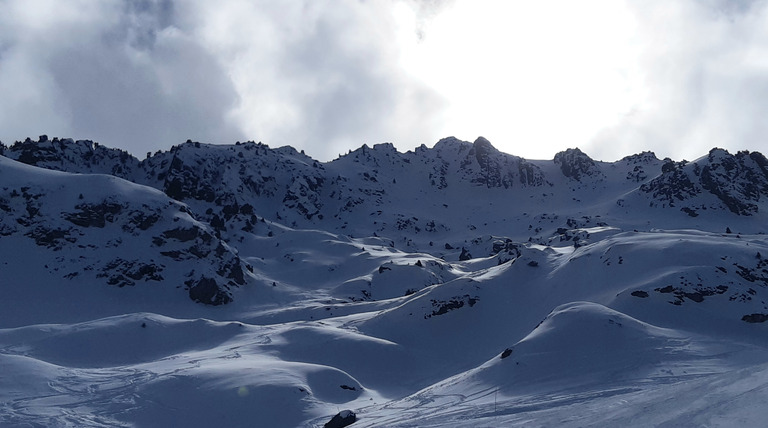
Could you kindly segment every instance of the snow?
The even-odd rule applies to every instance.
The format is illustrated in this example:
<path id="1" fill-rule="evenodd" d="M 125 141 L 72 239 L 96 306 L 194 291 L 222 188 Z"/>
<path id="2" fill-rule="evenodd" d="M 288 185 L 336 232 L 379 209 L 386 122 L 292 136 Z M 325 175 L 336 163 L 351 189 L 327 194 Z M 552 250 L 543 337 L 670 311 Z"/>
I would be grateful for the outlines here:
<path id="1" fill-rule="evenodd" d="M 444 139 L 433 147 L 400 154 L 390 144 L 363 148 L 323 165 L 287 147 L 274 150 L 250 143 L 233 146 L 183 145 L 140 162 L 125 161 L 122 178 L 110 176 L 112 152 L 79 141 L 72 153 L 101 153 L 96 164 L 50 159 L 40 165 L 68 170 L 70 174 L 29 166 L 0 156 L 0 385 L 0 426 L 114 427 L 177 426 L 320 426 L 348 408 L 358 416 L 354 426 L 760 426 L 768 415 L 768 324 L 744 322 L 746 314 L 768 314 L 768 241 L 765 232 L 766 196 L 757 201 L 758 213 L 743 217 L 725 208 L 713 194 L 700 193 L 670 208 L 639 188 L 661 176 L 661 161 L 647 154 L 613 163 L 593 162 L 580 181 L 563 175 L 555 161 L 529 161 L 455 139 Z M 197 168 L 205 169 L 199 189 L 210 183 L 219 200 L 168 197 L 161 174 L 176 178 Z M 233 301 L 215 307 L 191 301 L 188 285 L 209 277 Z M 540 187 L 519 184 L 526 166 L 542 181 Z M 719 151 L 696 162 L 729 162 L 729 154 Z M 214 215 L 225 218 L 225 205 L 232 211 L 222 227 L 215 227 Z M 697 209 L 697 218 L 680 211 L 683 205 Z M 298 204 L 319 213 L 303 215 Z M 694 166 L 685 166 L 685 173 L 695 177 Z M 126 282 L 109 284 L 119 273 Z M 242 282 L 230 273 L 240 267 Z M 459 260 L 463 249 L 473 257 Z M 174 163 L 191 169 L 171 170 Z"/>

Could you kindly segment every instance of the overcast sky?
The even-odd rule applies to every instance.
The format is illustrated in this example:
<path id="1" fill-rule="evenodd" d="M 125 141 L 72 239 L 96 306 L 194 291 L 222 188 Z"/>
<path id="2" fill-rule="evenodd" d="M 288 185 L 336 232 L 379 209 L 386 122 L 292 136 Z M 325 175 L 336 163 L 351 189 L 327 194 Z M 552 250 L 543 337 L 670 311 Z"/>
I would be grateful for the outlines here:
<path id="1" fill-rule="evenodd" d="M 148 151 L 165 150 L 188 139 L 211 143 L 256 140 L 274 147 L 291 145 L 324 162 L 363 144 L 391 142 L 403 152 L 450 135 L 471 141 L 481 134 L 502 151 L 531 159 L 552 159 L 556 152 L 577 146 L 595 159 L 610 161 L 648 149 L 663 157 L 693 160 L 713 147 L 768 152 L 768 5 L 765 1 L 711 0 L 539 0 L 533 1 L 429 0 L 0 0 L 0 140 L 7 144 L 42 134 L 92 140 L 142 156 Z"/>

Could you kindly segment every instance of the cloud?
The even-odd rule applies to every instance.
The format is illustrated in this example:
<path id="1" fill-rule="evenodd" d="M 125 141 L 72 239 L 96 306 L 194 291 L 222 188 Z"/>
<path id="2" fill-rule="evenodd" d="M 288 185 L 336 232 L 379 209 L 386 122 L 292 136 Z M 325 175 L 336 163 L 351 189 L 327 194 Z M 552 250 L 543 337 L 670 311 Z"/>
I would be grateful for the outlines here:
<path id="1" fill-rule="evenodd" d="M 439 116 L 443 101 L 426 86 L 404 74 L 398 63 L 399 48 L 393 35 L 396 31 L 391 2 L 380 1 L 364 2 L 353 0 L 307 0 L 287 3 L 237 1 L 199 5 L 189 12 L 203 43 L 225 63 L 242 98 L 242 104 L 232 114 L 246 131 L 272 145 L 288 144 L 301 148 L 310 148 L 313 156 L 328 159 L 364 143 L 392 141 L 405 149 L 431 135 L 429 123 Z"/>
<path id="2" fill-rule="evenodd" d="M 521 156 L 538 159 L 551 159 L 555 152 L 587 142 L 599 128 L 613 122 L 618 112 L 631 106 L 632 92 L 626 82 L 633 79 L 633 59 L 623 43 L 632 33 L 631 20 L 621 4 L 612 0 L 580 2 L 559 1 L 507 2 L 456 0 L 451 6 L 443 10 L 425 26 L 425 38 L 408 52 L 407 68 L 427 82 L 450 101 L 441 130 L 443 134 L 471 140 L 480 135 L 487 137 L 500 149 Z"/>
<path id="3" fill-rule="evenodd" d="M 656 151 L 658 156 L 692 160 L 705 154 L 711 147 L 723 147 L 733 151 L 745 149 L 767 151 L 768 122 L 763 117 L 768 108 L 768 11 L 765 2 L 736 2 L 716 1 L 698 2 L 690 0 L 675 2 L 626 2 L 637 22 L 638 68 L 643 74 L 644 99 L 614 125 L 603 129 L 586 148 L 589 153 L 608 160 L 616 159 L 640 148 Z"/>
<path id="4" fill-rule="evenodd" d="M 125 148 L 137 154 L 147 150 L 167 148 L 188 138 L 229 142 L 240 135 L 237 128 L 227 121 L 227 113 L 238 104 L 238 95 L 223 69 L 212 54 L 174 25 L 174 7 L 170 1 L 83 2 L 11 1 L 3 3 L 0 15 L 5 16 L 0 26 L 3 40 L 8 40 L 0 68 L 0 94 L 4 100 L 0 108 L 0 127 L 3 137 L 10 136 L 16 139 L 43 133 L 100 140 L 106 144 Z"/>
<path id="5" fill-rule="evenodd" d="M 614 0 L 515 2 L 472 0 L 297 0 L 284 3 L 266 0 L 131 0 L 100 2 L 85 0 L 0 0 L 0 137 L 5 143 L 41 134 L 93 139 L 140 155 L 190 139 L 218 144 L 250 139 L 276 146 L 291 145 L 323 161 L 364 144 L 392 141 L 401 151 L 451 135 L 470 140 L 482 134 L 504 151 L 529 158 L 550 159 L 558 151 L 577 146 L 597 159 L 612 160 L 642 150 L 654 150 L 661 156 L 692 159 L 714 146 L 765 151 L 768 122 L 763 120 L 768 94 L 768 7 L 765 1 L 698 0 Z"/>
<path id="6" fill-rule="evenodd" d="M 443 12 L 455 6 L 456 0 L 406 0 L 402 2 L 413 10 L 415 20 L 415 24 L 413 29 L 418 40 L 422 41 L 426 36 L 427 29 L 433 20 L 437 18 Z"/>
<path id="7" fill-rule="evenodd" d="M 0 138 L 6 140 L 46 134 L 96 139 L 105 144 L 125 148 L 134 153 L 165 148 L 188 139 L 225 144 L 252 138 L 274 146 L 293 145 L 325 161 L 360 144 L 387 141 L 411 144 L 431 142 L 430 123 L 439 115 L 442 99 L 399 69 L 391 2 L 383 1 L 361 2 L 355 0 L 275 2 L 234 0 L 223 2 L 152 0 L 113 2 L 11 0 L 0 4 L 0 91 Z"/>

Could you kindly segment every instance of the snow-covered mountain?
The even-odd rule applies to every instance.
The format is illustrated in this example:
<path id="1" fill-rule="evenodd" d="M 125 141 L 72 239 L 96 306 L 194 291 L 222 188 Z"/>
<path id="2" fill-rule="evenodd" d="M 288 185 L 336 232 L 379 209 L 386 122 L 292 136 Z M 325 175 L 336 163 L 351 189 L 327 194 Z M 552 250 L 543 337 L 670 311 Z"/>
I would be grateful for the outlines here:
<path id="1" fill-rule="evenodd" d="M 389 144 L 366 146 L 322 164 L 288 146 L 275 149 L 254 141 L 223 146 L 188 142 L 142 159 L 90 141 L 42 137 L 0 147 L 0 282 L 4 302 L 0 317 L 0 366 L 0 426 L 321 426 L 342 408 L 356 411 L 358 426 L 501 426 L 706 424 L 759 423 L 768 413 L 758 406 L 768 400 L 768 327 L 768 161 L 761 153 L 717 150 L 691 162 L 660 159 L 644 151 L 612 163 L 595 161 L 577 148 L 558 153 L 552 161 L 528 160 L 500 152 L 482 136 L 472 143 L 450 138 L 402 154 Z"/>

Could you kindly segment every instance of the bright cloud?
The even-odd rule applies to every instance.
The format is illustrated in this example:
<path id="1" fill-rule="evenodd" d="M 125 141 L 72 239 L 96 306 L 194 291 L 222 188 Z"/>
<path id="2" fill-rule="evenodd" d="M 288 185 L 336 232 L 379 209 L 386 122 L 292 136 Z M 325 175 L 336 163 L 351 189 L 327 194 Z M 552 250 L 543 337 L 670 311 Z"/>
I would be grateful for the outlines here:
<path id="1" fill-rule="evenodd" d="M 290 144 L 323 161 L 361 145 L 389 141 L 403 151 L 451 135 L 470 141 L 482 134 L 504 151 L 529 158 L 551 159 L 557 151 L 577 146 L 597 159 L 611 160 L 646 149 L 678 159 L 703 155 L 712 147 L 768 151 L 763 139 L 768 123 L 762 120 L 768 101 L 768 8 L 763 1 L 545 0 L 535 2 L 470 0 L 295 0 L 287 2 L 232 0 L 217 2 L 190 0 L 129 0 L 109 2 L 30 0 L 0 1 L 0 137 L 5 143 L 41 134 L 93 139 L 140 155 L 146 151 L 165 149 L 188 138 L 217 144 L 252 139 L 276 146 Z"/>
<path id="2" fill-rule="evenodd" d="M 582 2 L 474 2 L 460 2 L 434 19 L 428 26 L 425 37 L 407 47 L 402 62 L 404 68 L 428 84 L 451 102 L 443 133 L 454 133 L 467 140 L 483 134 L 497 145 L 514 153 L 530 157 L 549 158 L 567 146 L 587 142 L 600 127 L 613 124 L 642 100 L 643 92 L 635 61 L 635 48 L 632 44 L 634 21 L 620 3 L 612 1 L 591 2 L 589 8 Z"/>

